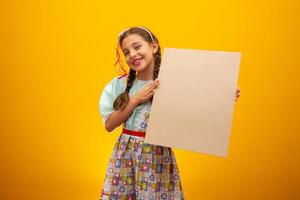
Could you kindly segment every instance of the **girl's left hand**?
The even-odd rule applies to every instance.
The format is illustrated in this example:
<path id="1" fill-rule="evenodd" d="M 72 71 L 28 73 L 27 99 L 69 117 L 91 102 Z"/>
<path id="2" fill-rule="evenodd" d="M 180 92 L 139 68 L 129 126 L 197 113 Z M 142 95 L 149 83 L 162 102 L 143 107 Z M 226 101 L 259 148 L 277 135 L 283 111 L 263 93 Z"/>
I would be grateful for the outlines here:
<path id="1" fill-rule="evenodd" d="M 237 101 L 240 95 L 240 90 L 238 86 L 236 89 L 235 97 L 235 101 Z"/>

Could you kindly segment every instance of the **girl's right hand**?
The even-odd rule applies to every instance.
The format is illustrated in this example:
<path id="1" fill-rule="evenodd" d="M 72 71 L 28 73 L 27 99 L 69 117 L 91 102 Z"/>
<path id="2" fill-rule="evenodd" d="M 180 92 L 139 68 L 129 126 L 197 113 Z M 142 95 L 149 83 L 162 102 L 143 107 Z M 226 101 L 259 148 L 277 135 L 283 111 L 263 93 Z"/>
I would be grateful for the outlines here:
<path id="1" fill-rule="evenodd" d="M 159 84 L 159 80 L 157 79 L 150 83 L 145 86 L 135 94 L 132 98 L 138 105 L 141 104 L 145 103 L 152 97 L 154 93 L 156 88 L 157 88 Z"/>

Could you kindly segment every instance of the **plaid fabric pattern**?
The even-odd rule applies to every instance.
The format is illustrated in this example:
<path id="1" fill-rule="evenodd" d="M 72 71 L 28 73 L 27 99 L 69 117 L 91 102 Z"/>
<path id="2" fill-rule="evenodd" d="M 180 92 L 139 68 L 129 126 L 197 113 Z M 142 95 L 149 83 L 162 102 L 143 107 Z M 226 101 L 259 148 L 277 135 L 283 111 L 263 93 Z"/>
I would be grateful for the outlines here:
<path id="1" fill-rule="evenodd" d="M 109 163 L 101 195 L 100 200 L 184 200 L 180 177 L 175 157 L 171 148 L 144 143 L 142 138 L 132 136 L 125 134 L 121 134 L 114 147 Z"/>

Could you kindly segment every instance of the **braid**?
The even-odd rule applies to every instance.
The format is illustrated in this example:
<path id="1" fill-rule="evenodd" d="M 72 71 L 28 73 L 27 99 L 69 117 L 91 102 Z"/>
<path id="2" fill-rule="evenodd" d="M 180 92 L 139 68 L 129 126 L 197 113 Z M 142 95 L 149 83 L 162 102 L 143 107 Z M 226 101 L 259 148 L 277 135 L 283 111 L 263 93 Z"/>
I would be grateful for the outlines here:
<path id="1" fill-rule="evenodd" d="M 129 75 L 128 75 L 126 87 L 125 91 L 118 96 L 114 102 L 113 107 L 116 110 L 121 110 L 125 108 L 128 105 L 129 101 L 129 92 L 132 86 L 136 76 L 136 71 L 130 69 Z"/>
<path id="2" fill-rule="evenodd" d="M 127 82 L 125 91 L 129 93 L 130 90 L 133 84 L 133 82 L 135 79 L 136 75 L 136 71 L 131 69 L 130 70 Z"/>
<path id="3" fill-rule="evenodd" d="M 154 71 L 153 72 L 153 79 L 154 81 L 157 77 L 158 79 L 159 69 L 160 71 L 161 57 L 161 50 L 159 45 L 158 48 L 158 49 L 155 55 Z"/>
<path id="4" fill-rule="evenodd" d="M 158 44 L 158 49 L 155 55 L 154 71 L 153 72 L 153 79 L 154 81 L 157 77 L 158 79 L 159 69 L 160 71 L 161 59 L 161 50 L 159 45 Z M 150 100 L 152 103 L 153 99 L 153 95 Z"/>

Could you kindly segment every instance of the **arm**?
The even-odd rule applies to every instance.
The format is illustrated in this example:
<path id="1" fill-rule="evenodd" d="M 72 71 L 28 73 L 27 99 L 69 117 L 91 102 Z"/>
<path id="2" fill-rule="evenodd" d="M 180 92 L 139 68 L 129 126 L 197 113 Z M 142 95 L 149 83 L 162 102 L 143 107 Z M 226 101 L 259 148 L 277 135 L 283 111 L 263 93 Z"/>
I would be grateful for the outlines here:
<path id="1" fill-rule="evenodd" d="M 138 92 L 134 96 L 129 99 L 129 102 L 126 107 L 122 110 L 117 110 L 110 114 L 108 118 L 105 123 L 105 127 L 108 132 L 110 132 L 120 125 L 126 120 L 128 119 L 136 107 L 141 104 L 146 103 L 153 95 L 155 91 L 159 84 L 159 82 L 156 78 L 156 80 L 147 85 Z"/>
<path id="2" fill-rule="evenodd" d="M 117 127 L 122 124 L 125 120 L 129 118 L 129 117 L 137 106 L 138 106 L 138 102 L 134 99 L 136 98 L 130 98 L 128 105 L 122 110 L 117 110 L 112 113 L 108 118 L 105 123 L 105 127 L 108 132 L 110 132 L 114 130 Z"/>

